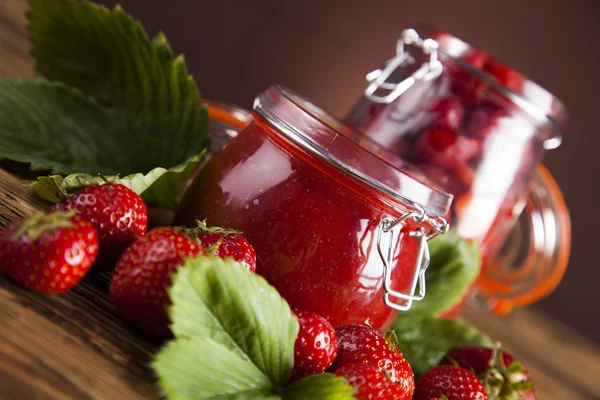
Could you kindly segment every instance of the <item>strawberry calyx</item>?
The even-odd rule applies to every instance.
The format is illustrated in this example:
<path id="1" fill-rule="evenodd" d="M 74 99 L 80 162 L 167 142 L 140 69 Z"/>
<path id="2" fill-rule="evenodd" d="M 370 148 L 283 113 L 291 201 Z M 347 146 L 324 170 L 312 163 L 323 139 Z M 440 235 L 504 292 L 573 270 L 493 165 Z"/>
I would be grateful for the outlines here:
<path id="1" fill-rule="evenodd" d="M 183 226 L 176 226 L 172 227 L 172 229 L 181 234 L 189 238 L 195 242 L 197 241 L 198 237 L 198 232 L 197 228 L 190 228 Z"/>
<path id="2" fill-rule="evenodd" d="M 478 376 L 482 381 L 488 395 L 488 400 L 518 400 L 522 399 L 524 393 L 529 392 L 533 390 L 533 385 L 531 381 L 528 382 L 523 365 L 517 360 L 513 360 L 507 367 L 504 363 L 504 359 L 499 343 L 494 347 L 492 356 L 487 370 Z"/>
<path id="3" fill-rule="evenodd" d="M 72 227 L 72 219 L 76 214 L 76 210 L 72 210 L 68 211 L 55 211 L 48 213 L 38 212 L 23 220 L 14 233 L 14 238 L 25 236 L 33 243 L 37 241 L 45 233 L 50 233 L 60 229 L 68 229 Z"/>
<path id="4" fill-rule="evenodd" d="M 399 344 L 397 336 L 395 332 L 396 331 L 391 330 L 386 332 L 383 336 L 386 342 L 393 351 L 397 353 L 399 352 L 398 345 Z"/>
<path id="5" fill-rule="evenodd" d="M 215 233 L 224 236 L 235 234 L 242 234 L 242 232 L 240 231 L 235 230 L 231 229 L 227 229 L 215 226 L 211 227 L 208 227 L 206 223 L 206 219 L 201 221 L 197 220 L 198 227 L 195 229 L 197 229 L 202 233 Z"/>
<path id="6" fill-rule="evenodd" d="M 242 232 L 240 231 L 218 227 L 208 227 L 205 220 L 202 221 L 198 220 L 197 221 L 198 226 L 194 228 L 190 228 L 183 226 L 173 227 L 173 229 L 182 234 L 188 237 L 196 242 L 201 234 L 216 234 L 220 236 L 225 236 L 235 234 L 242 234 Z M 222 242 L 222 239 L 220 239 L 208 249 L 206 249 L 208 253 L 212 254 L 218 249 Z"/>
<path id="7" fill-rule="evenodd" d="M 216 242 L 209 247 L 210 248 L 205 249 L 207 255 L 215 256 L 217 251 L 223 242 L 223 238 L 219 238 Z"/>

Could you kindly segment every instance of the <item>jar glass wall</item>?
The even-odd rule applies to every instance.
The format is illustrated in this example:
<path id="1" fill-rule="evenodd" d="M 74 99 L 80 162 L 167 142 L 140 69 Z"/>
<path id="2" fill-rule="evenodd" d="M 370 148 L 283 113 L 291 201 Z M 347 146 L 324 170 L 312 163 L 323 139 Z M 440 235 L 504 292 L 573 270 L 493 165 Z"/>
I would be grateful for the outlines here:
<path id="1" fill-rule="evenodd" d="M 375 328 L 382 329 L 390 325 L 397 312 L 384 302 L 384 264 L 377 247 L 378 234 L 384 220 L 396 220 L 407 213 L 420 210 L 432 218 L 408 218 L 394 230 L 389 290 L 413 295 L 420 267 L 420 241 L 412 232 L 435 233 L 436 215 L 445 214 L 451 201 L 450 196 L 378 158 L 339 132 L 349 129 L 293 92 L 280 88 L 271 88 L 260 96 L 250 125 L 211 157 L 199 173 L 184 199 L 175 223 L 193 225 L 196 219 L 206 219 L 209 224 L 241 230 L 257 251 L 257 272 L 275 286 L 292 307 L 315 312 L 328 318 L 334 326 L 349 323 L 363 323 L 368 319 Z M 385 254 L 387 241 L 383 241 L 382 249 Z"/>

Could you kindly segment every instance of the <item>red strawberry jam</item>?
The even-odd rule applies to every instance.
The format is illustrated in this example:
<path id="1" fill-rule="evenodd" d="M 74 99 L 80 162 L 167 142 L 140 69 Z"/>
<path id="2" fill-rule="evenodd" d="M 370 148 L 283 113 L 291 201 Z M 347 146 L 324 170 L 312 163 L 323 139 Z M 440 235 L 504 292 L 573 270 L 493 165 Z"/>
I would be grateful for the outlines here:
<path id="1" fill-rule="evenodd" d="M 427 211 L 434 214 L 445 214 L 451 199 L 447 195 L 420 182 L 373 155 L 338 132 L 349 129 L 286 89 L 272 88 L 258 98 L 259 102 L 251 124 L 208 161 L 185 196 L 183 206 L 177 217 L 177 224 L 193 225 L 196 219 L 206 219 L 209 225 L 225 226 L 241 231 L 256 250 L 257 258 L 256 272 L 266 278 L 293 307 L 320 315 L 328 319 L 334 327 L 345 324 L 362 324 L 368 319 L 374 328 L 385 329 L 397 314 L 384 303 L 383 264 L 377 249 L 377 234 L 383 218 L 398 218 L 411 207 L 397 195 L 403 195 L 423 204 Z M 409 219 L 402 228 L 393 252 L 392 289 L 408 293 L 414 275 L 419 242 L 406 233 L 422 226 Z"/>

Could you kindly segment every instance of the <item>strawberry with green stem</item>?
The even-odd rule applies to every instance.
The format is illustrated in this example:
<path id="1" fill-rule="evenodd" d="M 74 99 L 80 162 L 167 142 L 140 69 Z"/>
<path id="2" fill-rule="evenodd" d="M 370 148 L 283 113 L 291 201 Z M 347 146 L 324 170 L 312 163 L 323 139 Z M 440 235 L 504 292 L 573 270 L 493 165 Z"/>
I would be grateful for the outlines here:
<path id="1" fill-rule="evenodd" d="M 528 372 L 523 366 L 521 362 L 508 352 L 503 350 L 498 343 L 494 348 L 471 346 L 464 346 L 451 349 L 442 360 L 442 364 L 456 365 L 473 371 L 483 383 L 490 400 L 536 400 L 535 390 Z"/>
<path id="2" fill-rule="evenodd" d="M 230 258 L 243 265 L 251 272 L 255 272 L 256 268 L 256 254 L 254 249 L 240 231 L 215 227 L 208 227 L 205 220 L 203 221 L 197 221 L 198 227 L 186 231 L 194 240 L 210 254 L 223 258 Z"/>
<path id="3" fill-rule="evenodd" d="M 333 362 L 336 356 L 338 343 L 335 331 L 333 327 L 325 318 L 313 313 L 297 310 L 293 310 L 293 314 L 297 317 L 299 324 L 299 332 L 295 342 L 294 353 L 294 366 L 291 379 L 295 380 L 308 375 L 324 372 Z"/>
<path id="4" fill-rule="evenodd" d="M 407 397 L 399 385 L 389 380 L 389 377 L 377 368 L 367 363 L 350 363 L 342 366 L 335 370 L 335 375 L 344 377 L 349 385 L 353 387 L 355 391 L 355 398 L 359 400 L 411 400 L 410 396 Z"/>
<path id="5" fill-rule="evenodd" d="M 166 308 L 169 304 L 168 290 L 171 285 L 171 276 L 184 262 L 185 258 L 205 254 L 203 248 L 179 230 L 175 228 L 162 227 L 153 229 L 144 236 L 138 239 L 123 253 L 116 266 L 110 285 L 110 296 L 120 314 L 130 323 L 148 335 L 158 337 L 170 337 L 169 320 Z"/>
<path id="6" fill-rule="evenodd" d="M 73 212 L 56 211 L 49 213 L 37 213 L 26 219 L 13 221 L 0 234 L 0 266 L 10 278 L 24 287 L 47 293 L 61 293 L 70 289 L 84 277 L 96 259 L 98 252 L 98 235 L 89 221 Z"/>
<path id="7" fill-rule="evenodd" d="M 468 370 L 460 367 L 449 365 L 443 365 L 432 368 L 424 374 L 416 385 L 414 393 L 413 400 L 431 400 L 445 397 L 448 400 L 489 400 L 485 388 L 475 374 Z"/>
<path id="8" fill-rule="evenodd" d="M 410 399 L 414 389 L 414 375 L 411 366 L 397 346 L 397 338 L 393 332 L 389 332 L 384 336 L 368 325 L 343 325 L 336 329 L 338 340 L 338 354 L 333 366 L 334 370 L 345 364 L 357 363 L 369 364 L 384 372 L 392 382 L 396 383 L 401 389 L 402 395 L 401 399 Z"/>
<path id="9" fill-rule="evenodd" d="M 52 209 L 66 211 L 73 210 L 91 222 L 98 233 L 101 251 L 101 255 L 114 262 L 125 249 L 139 237 L 145 234 L 147 227 L 148 219 L 147 208 L 143 200 L 135 192 L 123 185 L 110 182 L 105 184 L 86 187 L 73 196 L 55 205 Z"/>

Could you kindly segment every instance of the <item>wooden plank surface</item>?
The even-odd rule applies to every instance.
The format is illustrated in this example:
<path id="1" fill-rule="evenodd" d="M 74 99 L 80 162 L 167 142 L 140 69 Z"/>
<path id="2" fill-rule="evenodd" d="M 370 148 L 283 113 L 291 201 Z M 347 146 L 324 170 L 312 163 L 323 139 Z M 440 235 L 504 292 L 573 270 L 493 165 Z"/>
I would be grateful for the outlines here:
<path id="1" fill-rule="evenodd" d="M 159 345 L 137 335 L 118 318 L 107 294 L 108 275 L 96 274 L 88 277 L 72 291 L 60 296 L 45 296 L 22 289 L 0 275 L 0 399 L 150 399 L 159 397 L 148 364 Z M 518 310 L 508 317 L 501 319 L 490 315 L 483 310 L 466 309 L 463 317 L 503 344 L 519 356 L 532 374 L 540 399 L 581 400 L 600 399 L 600 351 L 599 347 L 558 321 L 528 309 Z M 24 15 L 26 0 L 0 0 L 0 76 L 33 77 L 33 71 L 29 57 Z M 29 214 L 43 205 L 24 190 L 19 189 L 17 180 L 0 169 L 0 228 L 15 217 Z"/>

